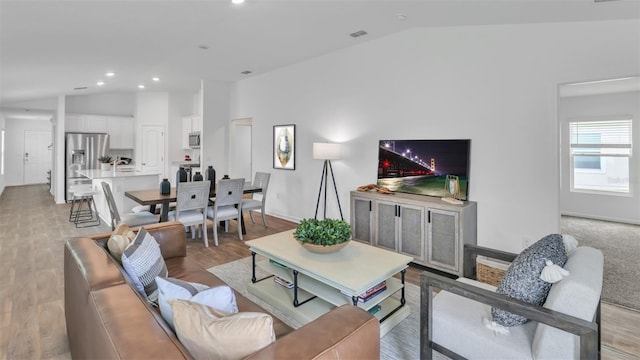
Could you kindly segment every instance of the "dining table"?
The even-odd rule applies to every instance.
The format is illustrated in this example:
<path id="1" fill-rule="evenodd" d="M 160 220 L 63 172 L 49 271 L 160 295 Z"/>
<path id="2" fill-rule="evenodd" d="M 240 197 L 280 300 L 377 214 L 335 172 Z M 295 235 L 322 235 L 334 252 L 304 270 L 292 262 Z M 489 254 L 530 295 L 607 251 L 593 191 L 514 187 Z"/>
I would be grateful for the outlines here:
<path id="1" fill-rule="evenodd" d="M 168 215 L 170 203 L 177 201 L 177 189 L 172 186 L 170 193 L 165 195 L 161 194 L 158 188 L 141 190 L 126 191 L 125 196 L 142 205 L 146 205 L 150 206 L 150 212 L 155 213 L 157 205 L 162 205 L 160 215 L 160 222 L 164 222 L 168 221 Z M 263 188 L 248 184 L 247 184 L 243 188 L 243 194 L 248 194 L 261 192 Z M 242 215 L 240 218 L 240 225 L 242 229 L 242 233 L 247 234 Z M 209 195 L 210 199 L 214 199 L 216 197 L 215 190 L 212 190 Z"/>

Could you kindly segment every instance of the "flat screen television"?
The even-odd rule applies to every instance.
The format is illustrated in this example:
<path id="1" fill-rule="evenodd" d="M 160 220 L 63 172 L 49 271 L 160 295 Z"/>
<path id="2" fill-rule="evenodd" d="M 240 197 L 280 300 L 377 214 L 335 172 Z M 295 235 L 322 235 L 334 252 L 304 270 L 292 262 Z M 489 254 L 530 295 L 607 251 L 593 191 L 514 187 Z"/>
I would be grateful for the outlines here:
<path id="1" fill-rule="evenodd" d="M 470 139 L 460 139 L 458 140 L 380 140 L 379 146 L 377 185 L 389 188 L 391 191 L 438 197 L 452 196 L 445 192 L 445 183 L 448 175 L 454 175 L 458 177 L 459 185 L 459 192 L 458 199 L 467 200 L 469 186 L 468 182 L 470 161 Z"/>

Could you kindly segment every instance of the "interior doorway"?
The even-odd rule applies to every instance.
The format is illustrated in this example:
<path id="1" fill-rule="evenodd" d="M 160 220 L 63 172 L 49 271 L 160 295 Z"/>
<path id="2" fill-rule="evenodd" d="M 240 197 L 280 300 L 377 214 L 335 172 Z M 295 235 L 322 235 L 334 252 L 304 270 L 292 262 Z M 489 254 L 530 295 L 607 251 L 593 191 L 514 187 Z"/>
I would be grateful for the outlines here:
<path id="1" fill-rule="evenodd" d="M 230 175 L 234 178 L 243 178 L 247 181 L 252 181 L 252 118 L 245 118 L 232 120 L 230 131 L 231 146 L 229 166 L 230 170 Z"/>
<path id="2" fill-rule="evenodd" d="M 640 76 L 631 76 L 622 78 L 559 84 L 558 91 L 559 150 L 560 178 L 559 205 L 561 215 L 636 224 L 640 223 L 640 147 L 632 140 L 640 138 Z"/>
<path id="3" fill-rule="evenodd" d="M 29 130 L 24 130 L 23 174 L 23 184 L 40 184 L 48 182 L 47 175 L 47 171 L 51 170 L 52 146 L 51 135 L 51 131 Z"/>
<path id="4" fill-rule="evenodd" d="M 141 145 L 142 149 L 141 154 L 141 169 L 147 171 L 158 171 L 162 173 L 165 173 L 164 166 L 164 127 L 161 125 L 143 125 L 141 129 L 142 134 L 141 139 Z"/>

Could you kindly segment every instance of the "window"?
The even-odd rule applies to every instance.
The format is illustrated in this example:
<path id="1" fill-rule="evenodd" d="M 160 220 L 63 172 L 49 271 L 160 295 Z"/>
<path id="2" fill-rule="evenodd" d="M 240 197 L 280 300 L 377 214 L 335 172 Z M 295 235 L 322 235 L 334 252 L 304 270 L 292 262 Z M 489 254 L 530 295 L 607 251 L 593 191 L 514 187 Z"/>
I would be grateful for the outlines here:
<path id="1" fill-rule="evenodd" d="M 571 170 L 572 191 L 582 191 L 629 194 L 630 190 L 629 182 L 630 176 L 630 168 L 632 149 L 632 119 L 622 119 L 620 120 L 590 121 L 571 122 L 569 125 L 570 139 Z"/>

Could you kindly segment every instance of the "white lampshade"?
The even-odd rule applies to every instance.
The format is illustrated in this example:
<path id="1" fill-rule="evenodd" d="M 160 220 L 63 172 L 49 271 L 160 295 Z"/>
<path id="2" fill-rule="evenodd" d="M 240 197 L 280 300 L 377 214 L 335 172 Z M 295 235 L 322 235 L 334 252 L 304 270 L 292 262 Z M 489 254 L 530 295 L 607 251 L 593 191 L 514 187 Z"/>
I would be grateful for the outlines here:
<path id="1" fill-rule="evenodd" d="M 341 145 L 334 143 L 313 143 L 313 159 L 330 160 L 337 160 L 341 158 Z"/>

